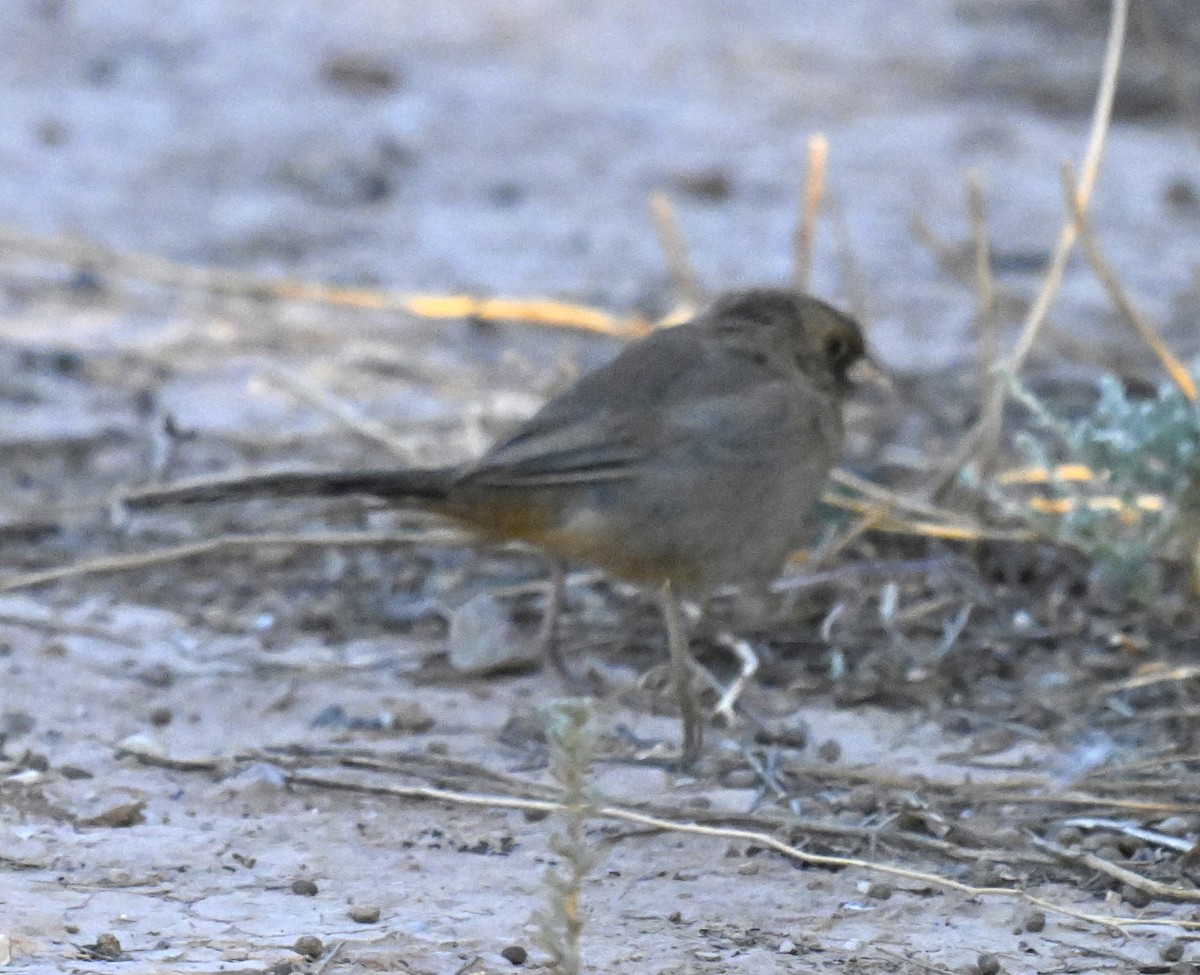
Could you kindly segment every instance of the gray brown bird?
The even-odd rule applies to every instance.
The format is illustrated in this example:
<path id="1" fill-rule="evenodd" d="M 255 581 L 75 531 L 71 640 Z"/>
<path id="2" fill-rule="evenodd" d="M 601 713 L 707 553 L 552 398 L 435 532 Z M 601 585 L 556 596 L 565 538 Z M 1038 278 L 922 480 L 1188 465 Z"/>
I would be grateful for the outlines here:
<path id="1" fill-rule="evenodd" d="M 579 379 L 477 460 L 454 467 L 282 473 L 141 490 L 125 497 L 132 509 L 243 498 L 363 495 L 438 512 L 466 525 L 484 539 L 528 541 L 557 558 L 586 562 L 625 580 L 660 589 L 684 717 L 684 761 L 689 764 L 700 751 L 702 727 L 691 700 L 687 650 L 679 615 L 679 598 L 698 598 L 725 584 L 764 585 L 776 576 L 790 553 L 810 539 L 814 523 L 813 507 L 843 447 L 842 401 L 850 386 L 849 371 L 866 354 L 861 330 L 853 319 L 811 296 L 781 289 L 759 288 L 726 293 L 686 324 L 659 330 L 631 344 L 607 364 Z"/>

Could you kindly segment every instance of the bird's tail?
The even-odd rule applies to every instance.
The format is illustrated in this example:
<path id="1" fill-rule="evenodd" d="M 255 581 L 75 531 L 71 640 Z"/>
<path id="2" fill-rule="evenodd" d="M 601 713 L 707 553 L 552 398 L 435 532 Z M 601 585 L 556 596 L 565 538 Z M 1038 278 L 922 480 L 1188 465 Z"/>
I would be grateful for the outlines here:
<path id="1" fill-rule="evenodd" d="M 444 499 L 455 475 L 452 468 L 390 469 L 335 472 L 278 472 L 243 477 L 197 480 L 140 489 L 124 495 L 121 500 L 129 510 L 148 510 L 170 506 L 266 498 L 329 498 L 359 495 L 389 500 L 404 500 L 435 502 Z"/>

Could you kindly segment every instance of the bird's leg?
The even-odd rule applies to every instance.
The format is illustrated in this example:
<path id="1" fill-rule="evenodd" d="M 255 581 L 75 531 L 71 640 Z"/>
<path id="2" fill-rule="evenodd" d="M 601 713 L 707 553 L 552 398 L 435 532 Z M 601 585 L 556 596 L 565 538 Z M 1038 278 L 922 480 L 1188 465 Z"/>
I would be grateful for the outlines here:
<path id="1" fill-rule="evenodd" d="M 660 592 L 660 605 L 666 626 L 668 647 L 673 677 L 682 717 L 683 737 L 680 765 L 685 768 L 693 765 L 699 756 L 703 745 L 703 728 L 702 719 L 695 696 L 691 673 L 693 662 L 689 651 L 680 602 L 676 597 L 670 581 L 665 581 Z"/>
<path id="2" fill-rule="evenodd" d="M 562 561 L 556 558 L 551 558 L 549 575 L 546 581 L 545 606 L 543 617 L 536 638 L 536 645 L 539 651 L 539 655 L 573 691 L 578 691 L 582 685 L 582 681 L 568 669 L 562 656 L 558 633 L 565 595 L 565 567 Z"/>

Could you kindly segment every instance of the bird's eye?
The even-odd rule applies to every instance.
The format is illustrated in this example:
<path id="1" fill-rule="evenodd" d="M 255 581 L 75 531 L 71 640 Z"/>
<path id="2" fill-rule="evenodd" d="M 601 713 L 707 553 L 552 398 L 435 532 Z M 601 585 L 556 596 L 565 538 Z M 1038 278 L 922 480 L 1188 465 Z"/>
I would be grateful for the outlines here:
<path id="1" fill-rule="evenodd" d="M 829 360 L 834 361 L 838 361 L 845 355 L 847 347 L 843 339 L 835 335 L 826 338 L 824 348 L 826 354 Z"/>

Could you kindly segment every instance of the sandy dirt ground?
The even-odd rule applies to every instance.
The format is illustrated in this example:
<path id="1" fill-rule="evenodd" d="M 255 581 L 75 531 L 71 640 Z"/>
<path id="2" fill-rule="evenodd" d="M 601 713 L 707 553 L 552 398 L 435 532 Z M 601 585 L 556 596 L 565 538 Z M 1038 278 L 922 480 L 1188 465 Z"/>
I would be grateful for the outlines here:
<path id="1" fill-rule="evenodd" d="M 231 506 L 128 517 L 109 500 L 139 484 L 226 471 L 467 459 L 617 345 L 599 336 L 153 284 L 101 260 L 47 260 L 22 233 L 259 275 L 409 291 L 552 296 L 620 312 L 663 313 L 675 299 L 645 208 L 651 189 L 671 192 L 699 274 L 712 288 L 785 278 L 806 137 L 817 128 L 830 135 L 830 201 L 815 256 L 815 289 L 863 311 L 876 347 L 901 378 L 901 404 L 867 392 L 851 406 L 850 469 L 883 478 L 951 442 L 973 410 L 972 291 L 963 284 L 963 168 L 984 173 L 999 278 L 1018 303 L 1031 295 L 1062 216 L 1057 160 L 1080 152 L 1103 45 L 1107 5 L 962 2 L 791 4 L 585 2 L 104 3 L 99 0 L 9 0 L 0 11 L 0 948 L 0 970 L 18 972 L 407 972 L 452 975 L 550 967 L 536 927 L 557 819 L 534 807 L 558 794 L 549 774 L 544 708 L 568 689 L 527 657 L 540 618 L 545 567 L 535 553 L 484 549 L 428 517 L 350 502 Z M 1086 564 L 1050 546 L 991 543 L 964 549 L 869 535 L 764 612 L 727 599 L 712 612 L 753 639 L 764 664 L 733 728 L 714 720 L 704 761 L 688 775 L 674 768 L 678 733 L 659 618 L 645 599 L 580 568 L 569 576 L 563 652 L 593 697 L 597 802 L 669 820 L 743 832 L 700 836 L 593 813 L 587 835 L 597 863 L 582 886 L 586 972 L 1191 972 L 1199 898 L 1196 657 L 1200 619 L 1177 579 L 1153 609 L 1114 608 L 1092 590 Z M 1159 3 L 1157 21 L 1133 34 L 1095 220 L 1127 285 L 1183 356 L 1200 353 L 1195 270 L 1200 161 L 1187 115 L 1198 41 L 1184 4 Z M 1069 402 L 1104 366 L 1137 383 L 1159 378 L 1083 268 L 1072 267 L 1038 369 Z M 910 230 L 914 212 L 949 243 L 940 263 Z M 700 639 L 696 652 L 722 682 L 733 672 L 721 650 Z M 479 673 L 466 663 L 492 651 L 514 658 L 501 672 Z"/>

